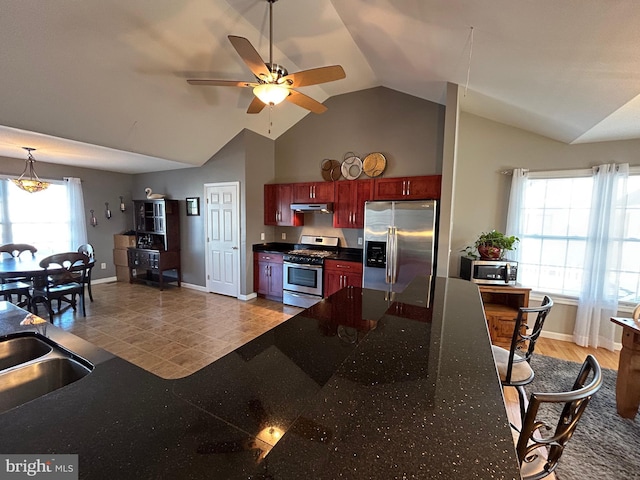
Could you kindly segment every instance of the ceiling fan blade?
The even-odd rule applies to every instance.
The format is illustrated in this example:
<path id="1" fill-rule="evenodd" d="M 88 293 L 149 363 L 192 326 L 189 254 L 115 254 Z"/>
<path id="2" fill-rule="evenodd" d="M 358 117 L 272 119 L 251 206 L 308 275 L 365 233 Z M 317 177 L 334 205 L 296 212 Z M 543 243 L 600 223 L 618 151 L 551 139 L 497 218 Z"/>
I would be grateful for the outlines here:
<path id="1" fill-rule="evenodd" d="M 308 96 L 294 90 L 290 90 L 290 93 L 286 100 L 310 111 L 314 113 L 319 114 L 324 113 L 327 109 L 327 107 Z"/>
<path id="2" fill-rule="evenodd" d="M 254 87 L 258 85 L 258 83 L 247 82 L 243 81 L 212 80 L 206 79 L 188 79 L 187 82 L 192 85 L 217 86 L 243 87 Z"/>
<path id="3" fill-rule="evenodd" d="M 306 70 L 290 74 L 282 78 L 281 81 L 287 82 L 293 88 L 325 83 L 345 78 L 346 75 L 343 69 L 340 65 L 332 65 L 334 66 L 329 66 Z"/>
<path id="4" fill-rule="evenodd" d="M 232 35 L 229 35 L 228 38 L 242 59 L 256 77 L 265 81 L 271 81 L 271 74 L 265 63 L 250 42 L 246 38 Z"/>
<path id="5" fill-rule="evenodd" d="M 254 97 L 251 103 L 248 108 L 247 113 L 250 114 L 255 114 L 260 113 L 265 106 L 265 105 L 258 97 Z"/>

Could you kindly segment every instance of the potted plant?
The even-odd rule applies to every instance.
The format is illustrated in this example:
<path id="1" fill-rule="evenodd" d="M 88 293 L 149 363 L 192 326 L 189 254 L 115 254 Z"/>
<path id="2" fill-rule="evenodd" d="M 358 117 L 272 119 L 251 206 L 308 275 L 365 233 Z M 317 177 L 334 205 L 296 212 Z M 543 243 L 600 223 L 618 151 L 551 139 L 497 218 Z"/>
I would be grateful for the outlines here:
<path id="1" fill-rule="evenodd" d="M 518 243 L 520 238 L 513 236 L 508 236 L 495 230 L 488 232 L 483 232 L 476 240 L 473 246 L 468 246 L 462 250 L 468 257 L 487 259 L 502 259 L 506 251 L 515 250 L 517 241 Z"/>

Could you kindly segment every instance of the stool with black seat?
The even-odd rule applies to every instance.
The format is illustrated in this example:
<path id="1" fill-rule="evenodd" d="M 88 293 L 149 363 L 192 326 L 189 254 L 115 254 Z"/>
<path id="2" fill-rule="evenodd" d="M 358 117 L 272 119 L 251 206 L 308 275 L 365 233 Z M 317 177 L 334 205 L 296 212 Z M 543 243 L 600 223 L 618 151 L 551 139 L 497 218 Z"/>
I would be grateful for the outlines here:
<path id="1" fill-rule="evenodd" d="M 58 313 L 60 312 L 62 300 L 69 303 L 75 312 L 76 308 L 76 295 L 80 298 L 83 316 L 86 316 L 84 293 L 85 278 L 90 262 L 89 256 L 76 252 L 66 252 L 49 256 L 40 261 L 40 265 L 44 270 L 46 281 L 42 287 L 34 287 L 32 294 L 32 307 L 35 312 L 38 302 L 45 303 L 48 309 L 50 321 L 52 321 L 54 313 L 52 305 L 53 300 L 58 300 Z"/>
<path id="2" fill-rule="evenodd" d="M 523 480 L 539 480 L 554 472 L 567 444 L 572 437 L 577 425 L 593 395 L 599 390 L 602 384 L 602 374 L 600 365 L 592 355 L 588 354 L 570 391 L 560 392 L 532 393 L 530 397 L 528 407 L 524 417 L 522 428 L 517 437 L 516 449 Z M 555 430 L 551 425 L 556 422 Z"/>
<path id="3" fill-rule="evenodd" d="M 30 293 L 31 287 L 30 279 L 25 277 L 14 277 L 10 278 L 5 278 L 1 279 L 0 288 L 0 293 L 6 301 L 12 302 L 13 295 L 17 295 L 17 300 L 16 304 L 19 306 L 25 306 L 30 310 L 30 301 L 31 297 Z M 16 258 L 20 256 L 24 251 L 29 251 L 33 258 L 37 251 L 36 247 L 26 244 L 19 244 L 9 243 L 0 246 L 0 253 L 7 253 Z"/>
<path id="4" fill-rule="evenodd" d="M 91 285 L 91 275 L 92 269 L 95 263 L 95 254 L 93 246 L 90 244 L 84 244 L 79 246 L 77 251 L 86 255 L 91 260 L 91 264 L 88 269 L 85 280 L 85 285 L 87 286 L 87 290 L 89 295 L 90 301 L 93 302 L 93 299 Z"/>
<path id="5" fill-rule="evenodd" d="M 525 409 L 525 394 L 524 386 L 530 384 L 534 377 L 534 372 L 530 365 L 536 343 L 541 333 L 545 320 L 553 305 L 553 301 L 549 296 L 545 296 L 540 307 L 519 307 L 509 351 L 497 345 L 492 345 L 493 355 L 500 378 L 503 387 L 515 387 L 518 393 L 521 417 L 524 417 Z M 525 320 L 530 321 L 529 315 L 537 314 L 535 322 L 532 328 L 528 327 Z"/>

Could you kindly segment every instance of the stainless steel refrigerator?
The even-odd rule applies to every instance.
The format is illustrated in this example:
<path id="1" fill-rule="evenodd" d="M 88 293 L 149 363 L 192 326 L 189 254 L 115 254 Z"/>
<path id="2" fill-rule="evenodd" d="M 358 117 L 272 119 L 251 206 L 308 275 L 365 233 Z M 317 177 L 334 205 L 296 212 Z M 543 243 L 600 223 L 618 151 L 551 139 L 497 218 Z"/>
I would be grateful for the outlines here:
<path id="1" fill-rule="evenodd" d="M 429 277 L 433 275 L 435 258 L 436 200 L 426 201 L 373 201 L 365 203 L 364 229 L 363 286 L 367 288 L 401 293 L 416 276 Z"/>

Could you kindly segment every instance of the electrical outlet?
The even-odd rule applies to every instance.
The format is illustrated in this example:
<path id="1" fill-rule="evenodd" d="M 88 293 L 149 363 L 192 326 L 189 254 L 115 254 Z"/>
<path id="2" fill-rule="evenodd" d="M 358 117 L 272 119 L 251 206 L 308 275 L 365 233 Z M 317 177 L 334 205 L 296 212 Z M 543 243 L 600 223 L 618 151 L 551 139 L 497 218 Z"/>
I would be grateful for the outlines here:
<path id="1" fill-rule="evenodd" d="M 107 268 L 107 264 L 105 263 L 101 263 L 100 266 L 101 269 L 104 270 Z"/>
<path id="2" fill-rule="evenodd" d="M 265 233 L 260 233 L 260 240 L 264 241 L 265 239 Z"/>
<path id="3" fill-rule="evenodd" d="M 363 239 L 362 237 L 358 237 L 357 240 L 357 244 L 359 245 L 363 245 Z"/>
<path id="4" fill-rule="evenodd" d="M 286 240 L 286 233 L 284 232 L 282 232 L 281 236 L 282 240 Z"/>

